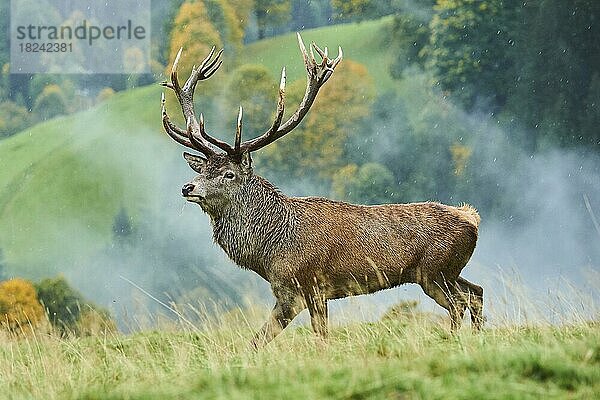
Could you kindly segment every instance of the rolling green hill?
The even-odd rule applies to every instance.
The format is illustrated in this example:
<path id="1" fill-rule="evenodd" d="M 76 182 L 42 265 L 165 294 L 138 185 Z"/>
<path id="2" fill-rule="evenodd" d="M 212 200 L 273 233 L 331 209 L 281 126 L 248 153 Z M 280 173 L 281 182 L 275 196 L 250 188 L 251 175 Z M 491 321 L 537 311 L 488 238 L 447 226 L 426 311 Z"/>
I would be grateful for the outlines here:
<path id="1" fill-rule="evenodd" d="M 150 209 L 165 207 L 174 209 L 183 207 L 178 192 L 180 184 L 191 175 L 180 158 L 180 149 L 165 136 L 161 128 L 159 105 L 161 87 L 154 85 L 118 94 L 88 111 L 42 123 L 0 142 L 0 248 L 4 251 L 10 274 L 34 279 L 72 270 L 82 261 L 109 244 L 114 217 L 123 206 L 135 217 Z M 378 48 L 381 33 L 391 22 L 390 18 L 358 24 L 339 25 L 307 31 L 303 35 L 306 43 L 315 39 L 320 45 L 343 46 L 345 57 L 365 64 L 381 89 L 392 81 L 387 71 L 388 59 Z M 277 76 L 283 64 L 288 67 L 288 81 L 303 79 L 304 71 L 294 33 L 253 44 L 244 51 L 244 62 L 263 63 Z M 164 193 L 165 187 L 172 195 Z"/>

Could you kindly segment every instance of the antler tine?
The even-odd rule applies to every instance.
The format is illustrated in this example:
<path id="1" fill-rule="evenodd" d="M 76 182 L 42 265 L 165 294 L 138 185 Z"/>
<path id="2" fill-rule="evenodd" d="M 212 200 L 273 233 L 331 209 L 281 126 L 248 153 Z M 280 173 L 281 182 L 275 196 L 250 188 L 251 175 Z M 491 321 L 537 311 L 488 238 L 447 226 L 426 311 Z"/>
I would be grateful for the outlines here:
<path id="1" fill-rule="evenodd" d="M 222 48 L 217 54 L 214 59 L 209 65 L 205 66 L 206 59 L 201 65 L 200 69 L 205 72 L 204 77 L 204 79 L 207 79 L 215 73 L 217 69 L 221 66 L 222 62 L 221 56 L 223 52 Z M 217 64 L 216 66 L 214 65 Z"/>
<path id="2" fill-rule="evenodd" d="M 321 50 L 316 44 L 310 43 L 311 54 L 310 59 L 302 39 L 299 33 L 297 33 L 298 44 L 307 70 L 307 85 L 305 94 L 298 108 L 286 122 L 281 125 L 284 109 L 284 101 L 285 69 L 283 69 L 276 118 L 270 129 L 260 136 L 256 138 L 243 143 L 240 147 L 240 151 L 255 151 L 273 142 L 291 131 L 297 127 L 307 113 L 314 102 L 319 90 L 325 82 L 329 79 L 335 68 L 342 59 L 342 52 L 340 46 L 338 57 L 333 60 L 328 59 L 327 51 Z M 318 64 L 314 58 L 313 48 L 322 57 L 322 61 Z"/>
<path id="3" fill-rule="evenodd" d="M 240 104 L 237 122 L 237 126 L 236 130 L 235 141 L 234 150 L 236 154 L 239 154 L 240 150 L 241 141 L 242 129 L 242 120 L 243 110 L 241 105 Z"/>
<path id="4" fill-rule="evenodd" d="M 303 57 L 304 62 L 307 69 L 310 68 L 310 64 L 308 55 L 307 51 L 300 34 L 297 31 L 297 38 L 302 57 Z"/>
<path id="5" fill-rule="evenodd" d="M 181 90 L 178 79 L 178 75 L 177 70 L 181 54 L 182 54 L 183 47 L 181 47 L 178 52 L 174 61 L 171 71 L 171 83 L 173 90 L 178 94 Z"/>
<path id="6" fill-rule="evenodd" d="M 221 57 L 223 53 L 223 48 L 215 54 L 216 49 L 213 45 L 208 55 L 202 61 L 199 67 L 193 67 L 190 75 L 182 88 L 179 83 L 177 70 L 182 51 L 182 47 L 178 52 L 175 58 L 171 71 L 171 82 L 166 82 L 160 83 L 164 86 L 173 89 L 178 99 L 182 109 L 183 114 L 186 120 L 187 130 L 183 130 L 171 123 L 164 108 L 164 94 L 162 99 L 163 111 L 163 124 L 166 131 L 169 135 L 179 143 L 202 152 L 207 156 L 217 153 L 210 145 L 213 145 L 230 154 L 234 154 L 235 152 L 233 147 L 226 143 L 209 135 L 205 130 L 203 115 L 200 115 L 200 123 L 197 122 L 194 111 L 193 101 L 193 97 L 196 85 L 198 81 L 209 79 L 219 69 L 223 61 Z"/>
<path id="7" fill-rule="evenodd" d="M 209 78 L 216 72 L 221 65 L 222 61 L 221 56 L 223 52 L 222 48 L 213 59 L 213 57 L 215 50 L 215 46 L 213 46 L 207 57 L 205 57 L 199 67 L 193 69 L 183 88 L 184 92 L 193 92 L 198 81 L 205 80 Z"/>

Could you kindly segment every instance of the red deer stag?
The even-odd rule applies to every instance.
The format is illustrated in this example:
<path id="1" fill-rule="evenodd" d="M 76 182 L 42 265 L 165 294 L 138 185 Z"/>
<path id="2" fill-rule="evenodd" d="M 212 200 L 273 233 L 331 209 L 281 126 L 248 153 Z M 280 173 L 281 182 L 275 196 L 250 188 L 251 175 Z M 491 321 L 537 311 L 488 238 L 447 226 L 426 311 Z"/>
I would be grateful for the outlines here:
<path id="1" fill-rule="evenodd" d="M 210 217 L 213 228 L 214 239 L 234 262 L 243 268 L 251 269 L 270 283 L 276 302 L 269 319 L 252 341 L 257 347 L 266 344 L 284 329 L 302 309 L 308 308 L 314 333 L 327 336 L 328 300 L 373 292 L 407 283 L 418 283 L 426 294 L 449 312 L 453 330 L 459 328 L 466 309 L 470 311 L 473 329 L 480 329 L 482 323 L 483 289 L 459 276 L 474 251 L 480 218 L 475 209 L 467 205 L 455 207 L 432 202 L 367 206 L 350 204 L 317 197 L 287 197 L 265 179 L 253 173 L 250 154 L 291 132 L 302 120 L 313 103 L 319 90 L 331 76 L 342 57 L 341 47 L 337 58 L 330 59 L 327 52 L 312 43 L 308 54 L 299 34 L 298 41 L 307 71 L 307 85 L 304 97 L 296 111 L 284 122 L 285 67 L 282 72 L 275 119 L 269 129 L 260 136 L 242 143 L 242 110 L 240 106 L 234 146 L 207 134 L 202 113 L 197 120 L 194 110 L 193 95 L 197 82 L 211 77 L 221 65 L 222 50 L 215 54 L 214 47 L 198 68 L 194 67 L 184 85 L 180 87 L 177 72 L 181 49 L 173 64 L 170 81 L 161 84 L 175 91 L 188 127 L 184 130 L 172 123 L 166 113 L 164 95 L 162 99 L 162 120 L 165 131 L 178 143 L 198 151 L 204 155 L 183 154 L 189 166 L 199 174 L 181 189 L 186 200 L 198 204 Z M 321 61 L 315 60 L 314 51 L 319 54 Z"/>

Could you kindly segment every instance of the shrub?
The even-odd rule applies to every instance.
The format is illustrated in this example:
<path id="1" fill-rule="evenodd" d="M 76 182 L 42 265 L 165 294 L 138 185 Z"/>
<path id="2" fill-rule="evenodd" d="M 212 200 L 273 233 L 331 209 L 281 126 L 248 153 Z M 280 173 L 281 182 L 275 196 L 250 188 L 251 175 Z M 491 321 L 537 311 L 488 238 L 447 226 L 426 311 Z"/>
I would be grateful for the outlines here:
<path id="1" fill-rule="evenodd" d="M 42 306 L 39 301 L 33 284 L 28 281 L 23 279 L 15 278 L 0 283 L 0 327 L 16 333 L 24 331 L 28 327 L 31 329 L 37 326 L 42 320 L 44 313 Z"/>
<path id="2" fill-rule="evenodd" d="M 103 309 L 88 301 L 76 290 L 70 286 L 64 277 L 43 279 L 36 287 L 38 296 L 46 311 L 49 320 L 52 325 L 61 335 L 74 334 L 78 336 L 89 336 L 98 333 L 116 332 L 116 325 L 108 311 Z"/>
<path id="3" fill-rule="evenodd" d="M 108 87 L 105 87 L 99 92 L 96 98 L 96 103 L 100 103 L 105 101 L 111 97 L 115 94 L 115 92 L 112 88 Z"/>
<path id="4" fill-rule="evenodd" d="M 63 277 L 45 279 L 36 285 L 37 294 L 46 311 L 50 322 L 62 335 L 73 329 L 80 316 L 80 307 L 83 302 L 83 297 L 76 290 L 71 287 Z"/>

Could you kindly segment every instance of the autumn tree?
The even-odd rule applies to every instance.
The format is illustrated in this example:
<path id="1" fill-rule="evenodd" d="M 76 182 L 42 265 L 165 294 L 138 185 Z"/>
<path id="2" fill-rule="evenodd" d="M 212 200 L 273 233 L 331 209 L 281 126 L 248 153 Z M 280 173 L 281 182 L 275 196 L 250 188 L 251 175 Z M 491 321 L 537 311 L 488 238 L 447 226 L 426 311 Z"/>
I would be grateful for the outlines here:
<path id="1" fill-rule="evenodd" d="M 244 36 L 245 30 L 249 20 L 249 15 L 252 10 L 253 4 L 252 0 L 243 0 L 239 1 L 227 0 L 204 0 L 205 5 L 209 19 L 213 24 L 219 34 L 227 54 L 234 55 L 240 51 L 243 45 Z"/>
<path id="2" fill-rule="evenodd" d="M 176 16 L 172 27 L 167 69 L 164 74 L 169 77 L 171 72 L 171 68 L 179 50 L 183 47 L 183 54 L 179 61 L 178 72 L 180 81 L 184 82 L 191 72 L 192 66 L 199 65 L 208 54 L 214 45 L 219 50 L 223 45 L 219 33 L 211 22 L 207 9 L 203 1 L 198 0 L 194 1 L 187 1 L 182 4 Z M 203 82 L 201 90 L 205 93 L 212 93 L 218 86 L 217 79 L 213 78 Z M 167 90 L 167 109 L 174 110 L 178 109 L 179 105 L 172 91 Z M 185 125 L 180 113 L 172 112 L 169 116 L 181 125 Z M 208 96 L 199 96 L 201 101 L 205 100 Z"/>
<path id="3" fill-rule="evenodd" d="M 180 79 L 186 79 L 190 72 L 193 65 L 198 65 L 206 56 L 209 52 L 212 46 L 222 48 L 222 41 L 218 32 L 210 20 L 207 9 L 202 0 L 183 2 L 175 18 L 171 34 L 169 57 L 168 56 L 169 64 L 167 68 L 166 75 L 170 75 L 171 66 L 180 48 L 184 49 L 185 54 L 180 60 L 178 72 L 179 71 Z"/>
<path id="4" fill-rule="evenodd" d="M 42 320 L 44 313 L 42 306 L 39 301 L 34 287 L 29 281 L 19 278 L 15 278 L 0 283 L 0 326 L 12 332 L 17 332 L 27 331 L 37 326 Z"/>
<path id="5" fill-rule="evenodd" d="M 369 114 L 374 97 L 374 84 L 365 66 L 359 63 L 346 59 L 337 67 L 335 72 L 319 93 L 310 111 L 299 126 L 283 140 L 276 141 L 263 150 L 263 156 L 257 158 L 259 162 L 278 175 L 296 178 L 311 174 L 329 182 L 333 173 L 347 163 L 344 159 L 346 150 L 345 145 L 349 136 L 355 133 L 361 120 Z M 288 86 L 286 94 L 286 116 L 293 112 L 302 99 L 305 88 L 305 79 L 301 79 Z M 273 113 L 275 108 L 273 99 Z"/>

